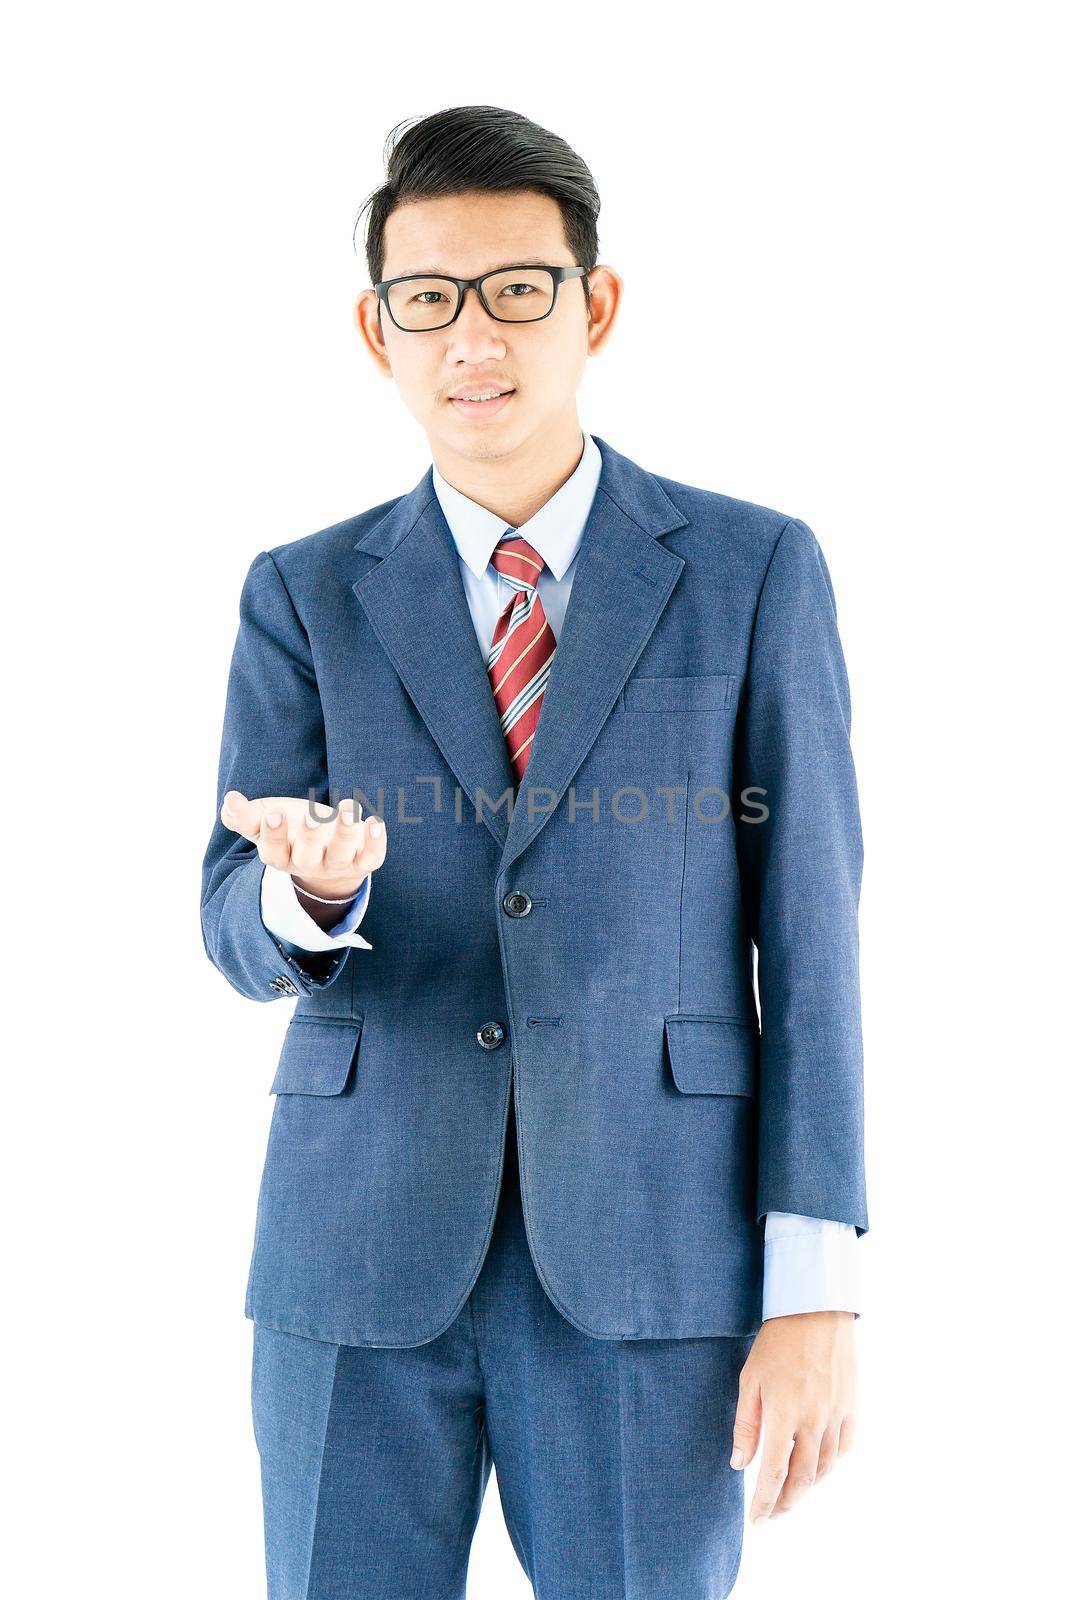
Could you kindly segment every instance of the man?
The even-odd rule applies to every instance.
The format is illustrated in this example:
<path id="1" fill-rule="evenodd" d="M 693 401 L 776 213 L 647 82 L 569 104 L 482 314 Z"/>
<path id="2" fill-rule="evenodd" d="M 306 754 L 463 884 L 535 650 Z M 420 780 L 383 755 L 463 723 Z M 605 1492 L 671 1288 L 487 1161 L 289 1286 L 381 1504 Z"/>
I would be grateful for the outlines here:
<path id="1" fill-rule="evenodd" d="M 424 118 L 398 140 L 371 208 L 366 245 L 372 282 L 354 308 L 364 347 L 426 431 L 434 463 L 409 494 L 255 557 L 243 590 L 222 738 L 217 820 L 204 862 L 202 920 L 207 954 L 241 994 L 258 1001 L 297 996 L 278 1068 L 245 1312 L 254 1320 L 253 1415 L 261 1461 L 271 1599 L 463 1597 L 469 1549 L 492 1462 L 510 1535 L 538 1600 L 712 1600 L 732 1590 L 742 1552 L 744 1467 L 765 1437 L 751 1517 L 780 1516 L 849 1448 L 855 1406 L 856 1241 L 866 1228 L 857 942 L 861 839 L 849 736 L 849 695 L 828 571 L 812 531 L 794 518 L 651 474 L 579 425 L 575 396 L 587 355 L 601 354 L 620 307 L 621 278 L 596 259 L 598 196 L 586 166 L 562 140 L 511 111 L 465 106 Z"/>

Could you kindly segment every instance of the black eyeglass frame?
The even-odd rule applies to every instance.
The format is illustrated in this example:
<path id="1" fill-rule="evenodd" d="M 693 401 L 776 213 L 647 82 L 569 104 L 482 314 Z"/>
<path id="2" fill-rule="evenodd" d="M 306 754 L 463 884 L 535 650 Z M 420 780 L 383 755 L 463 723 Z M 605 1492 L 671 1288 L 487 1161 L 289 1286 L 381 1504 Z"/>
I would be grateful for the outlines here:
<path id="1" fill-rule="evenodd" d="M 463 305 L 465 290 L 474 288 L 487 314 L 495 320 L 514 325 L 532 324 L 549 316 L 555 308 L 560 285 L 564 280 L 587 276 L 590 270 L 580 265 L 552 266 L 541 263 L 520 263 L 497 268 L 470 280 L 451 277 L 447 274 L 426 272 L 404 275 L 378 283 L 373 286 L 381 305 L 385 304 L 393 324 L 403 332 L 420 332 L 441 331 L 452 324 L 460 314 Z M 394 285 L 402 282 L 433 278 L 453 284 L 459 292 L 454 314 L 447 321 L 432 328 L 404 328 L 396 321 L 390 308 L 387 291 Z M 498 318 L 491 309 L 483 292 L 483 282 L 492 276 L 524 270 L 537 270 L 549 273 L 553 280 L 553 299 L 547 311 L 534 318 Z"/>

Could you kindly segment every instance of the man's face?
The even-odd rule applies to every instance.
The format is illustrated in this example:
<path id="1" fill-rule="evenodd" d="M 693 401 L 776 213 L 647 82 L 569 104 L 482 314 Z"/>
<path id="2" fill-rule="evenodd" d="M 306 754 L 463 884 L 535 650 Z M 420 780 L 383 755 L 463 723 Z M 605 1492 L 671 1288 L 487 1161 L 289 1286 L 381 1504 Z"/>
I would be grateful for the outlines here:
<path id="1" fill-rule="evenodd" d="M 409 333 L 395 327 L 384 306 L 379 320 L 374 292 L 368 290 L 357 303 L 357 321 L 382 370 L 391 372 L 406 407 L 425 429 L 436 455 L 487 461 L 512 454 L 575 423 L 577 390 L 589 350 L 589 325 L 581 278 L 561 282 L 552 314 L 531 323 L 499 322 L 488 314 L 473 289 L 466 292 L 460 314 L 449 327 Z M 529 263 L 566 266 L 575 262 L 564 242 L 561 212 L 553 199 L 535 192 L 454 196 L 406 204 L 390 215 L 384 229 L 384 279 L 432 271 L 469 279 L 502 265 Z M 505 402 L 495 402 L 484 411 L 452 400 L 459 389 L 511 390 Z"/>

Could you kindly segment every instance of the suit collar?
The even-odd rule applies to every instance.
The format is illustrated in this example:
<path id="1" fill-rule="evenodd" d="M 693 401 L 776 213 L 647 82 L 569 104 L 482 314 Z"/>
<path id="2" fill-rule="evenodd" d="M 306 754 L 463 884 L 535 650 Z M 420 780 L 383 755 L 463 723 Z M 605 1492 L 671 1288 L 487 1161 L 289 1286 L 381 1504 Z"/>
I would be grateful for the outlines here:
<path id="1" fill-rule="evenodd" d="M 592 434 L 602 467 L 582 536 L 569 601 L 524 779 L 515 791 L 511 820 L 507 805 L 493 807 L 515 784 L 486 669 L 464 592 L 454 541 L 435 490 L 433 467 L 356 541 L 356 551 L 371 564 L 351 586 L 419 713 L 481 819 L 502 848 L 501 873 L 531 843 L 560 802 L 609 713 L 680 576 L 686 562 L 658 541 L 688 522 L 654 476 Z M 529 816 L 528 796 L 538 788 L 542 809 Z"/>
<path id="2" fill-rule="evenodd" d="M 686 524 L 687 518 L 682 515 L 653 475 L 613 448 L 597 435 L 590 434 L 600 458 L 601 469 L 596 493 L 603 493 L 616 504 L 621 513 L 655 539 Z M 411 530 L 434 495 L 434 467 L 432 463 L 411 491 L 394 501 L 380 518 L 367 529 L 356 543 L 355 548 L 369 555 L 385 558 Z"/>

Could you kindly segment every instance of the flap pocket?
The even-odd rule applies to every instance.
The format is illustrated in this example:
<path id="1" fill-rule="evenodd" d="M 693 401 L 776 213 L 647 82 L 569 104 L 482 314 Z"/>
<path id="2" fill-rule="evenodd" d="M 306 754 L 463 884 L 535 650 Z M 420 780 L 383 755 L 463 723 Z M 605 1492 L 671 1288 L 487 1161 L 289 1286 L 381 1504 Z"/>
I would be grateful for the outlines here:
<path id="1" fill-rule="evenodd" d="M 672 1076 L 677 1088 L 683 1093 L 709 1093 L 754 1096 L 756 1092 L 759 1033 L 756 1025 L 730 1018 L 677 1014 L 664 1018 Z"/>
<path id="2" fill-rule="evenodd" d="M 339 1094 L 345 1086 L 356 1055 L 363 1019 L 311 1019 L 294 1016 L 288 1025 L 276 1073 L 269 1093 Z"/>
<path id="3" fill-rule="evenodd" d="M 727 674 L 675 677 L 640 677 L 629 679 L 624 687 L 624 710 L 629 711 L 664 712 L 723 709 L 727 702 L 731 676 Z"/>

